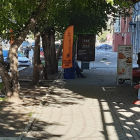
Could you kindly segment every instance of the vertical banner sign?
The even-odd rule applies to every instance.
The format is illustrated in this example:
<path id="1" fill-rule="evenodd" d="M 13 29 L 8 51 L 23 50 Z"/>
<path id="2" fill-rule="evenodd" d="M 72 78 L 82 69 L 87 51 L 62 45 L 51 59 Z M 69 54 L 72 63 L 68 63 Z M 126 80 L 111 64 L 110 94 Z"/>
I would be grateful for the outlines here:
<path id="1" fill-rule="evenodd" d="M 64 34 L 63 41 L 63 49 L 62 64 L 62 68 L 68 68 L 72 67 L 72 54 L 73 40 L 73 30 L 74 26 L 72 25 L 70 26 L 66 29 L 66 30 Z"/>
<path id="2" fill-rule="evenodd" d="M 117 86 L 118 84 L 119 79 L 123 79 L 121 80 L 125 79 L 123 80 L 127 79 L 131 80 L 131 86 L 132 84 L 132 61 L 133 49 L 132 45 L 120 45 L 118 46 L 118 50 L 117 65 Z"/>
<path id="3" fill-rule="evenodd" d="M 13 37 L 13 35 L 10 35 L 11 39 L 10 40 L 10 44 L 12 44 L 14 42 Z M 10 33 L 14 30 L 10 29 Z"/>

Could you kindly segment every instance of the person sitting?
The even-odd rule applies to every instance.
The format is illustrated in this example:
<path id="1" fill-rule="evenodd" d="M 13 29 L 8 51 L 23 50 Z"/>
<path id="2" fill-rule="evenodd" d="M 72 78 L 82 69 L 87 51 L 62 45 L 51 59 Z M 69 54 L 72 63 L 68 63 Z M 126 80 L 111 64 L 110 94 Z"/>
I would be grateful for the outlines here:
<path id="1" fill-rule="evenodd" d="M 75 61 L 75 69 L 77 77 L 87 78 L 85 77 L 87 76 L 85 76 L 81 73 L 82 71 L 78 65 L 77 61 Z"/>

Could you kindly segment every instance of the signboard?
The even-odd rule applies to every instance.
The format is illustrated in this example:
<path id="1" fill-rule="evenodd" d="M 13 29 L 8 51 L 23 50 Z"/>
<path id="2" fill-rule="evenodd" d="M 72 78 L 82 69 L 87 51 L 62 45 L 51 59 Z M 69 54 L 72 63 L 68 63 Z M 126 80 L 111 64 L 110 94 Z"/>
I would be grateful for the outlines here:
<path id="1" fill-rule="evenodd" d="M 88 35 L 83 36 L 85 35 L 78 35 L 77 50 L 77 60 L 82 61 L 94 61 L 95 59 L 95 35 L 91 34 L 86 34 Z"/>
<path id="2" fill-rule="evenodd" d="M 132 84 L 132 60 L 133 56 L 132 58 L 133 53 L 133 49 L 132 45 L 120 45 L 118 46 L 118 50 L 117 65 L 117 86 L 118 84 L 118 80 L 121 79 L 130 79 L 131 81 L 131 86 Z"/>
<path id="3" fill-rule="evenodd" d="M 69 68 L 73 66 L 72 63 L 72 57 L 73 43 L 73 32 L 74 26 L 72 25 L 70 26 L 66 29 L 66 30 L 64 34 L 63 41 L 63 49 L 62 64 L 62 68 Z"/>

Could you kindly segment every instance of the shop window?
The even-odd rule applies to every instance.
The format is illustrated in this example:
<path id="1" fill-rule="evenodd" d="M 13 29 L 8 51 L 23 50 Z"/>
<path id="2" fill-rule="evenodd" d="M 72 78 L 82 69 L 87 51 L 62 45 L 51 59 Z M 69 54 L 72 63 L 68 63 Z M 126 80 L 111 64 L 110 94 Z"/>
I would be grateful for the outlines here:
<path id="1" fill-rule="evenodd" d="M 120 32 L 121 32 L 121 18 L 117 17 L 119 18 L 116 18 L 116 20 L 114 24 L 114 31 L 115 33 Z"/>

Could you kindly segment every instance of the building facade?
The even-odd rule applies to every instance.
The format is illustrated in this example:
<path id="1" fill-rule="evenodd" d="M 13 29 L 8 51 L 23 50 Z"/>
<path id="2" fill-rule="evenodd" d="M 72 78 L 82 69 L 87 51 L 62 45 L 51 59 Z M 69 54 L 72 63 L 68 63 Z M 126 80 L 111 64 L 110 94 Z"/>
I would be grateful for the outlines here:
<path id="1" fill-rule="evenodd" d="M 129 22 L 129 27 L 131 34 L 131 44 L 133 45 L 133 49 L 134 59 L 137 59 L 137 53 L 140 52 L 140 2 L 139 2 L 135 4 L 135 8 L 133 10 L 132 20 L 133 21 Z"/>
<path id="2" fill-rule="evenodd" d="M 131 18 L 126 18 L 118 17 L 116 20 L 116 22 L 114 24 L 113 36 L 112 39 L 113 37 L 112 44 L 112 50 L 113 52 L 117 52 L 118 50 L 118 45 L 131 45 L 131 33 L 129 29 L 129 24 L 128 24 L 131 20 Z"/>

